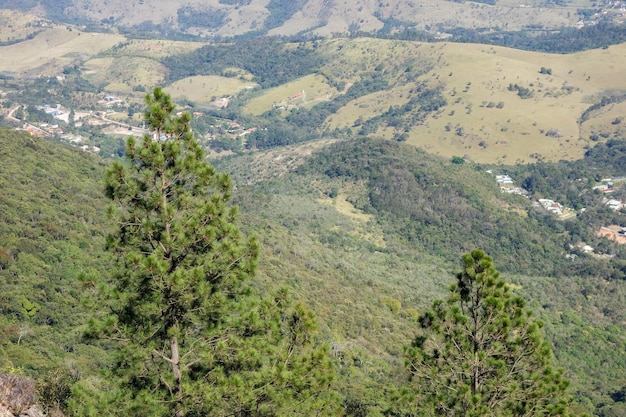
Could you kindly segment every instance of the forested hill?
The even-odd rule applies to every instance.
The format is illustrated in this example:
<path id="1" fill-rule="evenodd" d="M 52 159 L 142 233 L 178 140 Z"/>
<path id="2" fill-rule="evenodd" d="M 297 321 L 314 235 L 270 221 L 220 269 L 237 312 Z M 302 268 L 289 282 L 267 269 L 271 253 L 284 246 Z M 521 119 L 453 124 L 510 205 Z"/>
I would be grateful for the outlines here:
<path id="1" fill-rule="evenodd" d="M 619 151 L 619 142 L 615 141 L 608 146 L 600 144 L 583 160 L 570 163 L 544 163 L 513 167 L 490 167 L 466 163 L 456 164 L 407 145 L 372 139 L 362 139 L 336 143 L 319 151 L 296 170 L 304 183 L 316 178 L 322 189 L 316 191 L 330 199 L 341 196 L 356 209 L 374 218 L 385 232 L 384 241 L 410 246 L 416 252 L 439 256 L 453 263 L 460 254 L 474 247 L 483 248 L 500 261 L 501 270 L 509 272 L 546 274 L 555 276 L 580 274 L 581 270 L 593 267 L 611 274 L 609 262 L 586 257 L 573 261 L 566 255 L 572 252 L 571 247 L 583 239 L 595 242 L 593 229 L 579 228 L 576 220 L 567 222 L 559 221 L 532 207 L 532 200 L 527 197 L 502 193 L 495 179 L 496 174 L 512 173 L 519 183 L 534 183 L 538 197 L 554 197 L 563 202 L 580 208 L 584 202 L 591 213 L 586 222 L 596 224 L 603 218 L 611 217 L 610 211 L 602 206 L 601 195 L 591 192 L 591 185 L 577 181 L 577 176 L 594 177 L 612 168 L 606 164 L 607 156 Z M 244 169 L 217 162 L 225 169 L 233 170 L 235 177 L 247 181 L 237 175 L 247 175 Z"/>
<path id="2" fill-rule="evenodd" d="M 626 347 L 626 336 L 620 327 L 626 318 L 622 305 L 626 291 L 622 249 L 595 235 L 594 227 L 603 222 L 619 222 L 619 215 L 603 206 L 601 193 L 591 193 L 590 184 L 576 175 L 591 178 L 623 168 L 623 140 L 596 145 L 582 161 L 491 167 L 464 163 L 458 165 L 403 144 L 373 139 L 357 139 L 289 147 L 213 160 L 219 170 L 230 171 L 239 187 L 235 196 L 248 229 L 257 234 L 266 248 L 259 273 L 267 283 L 285 282 L 319 314 L 324 335 L 347 360 L 341 373 L 347 376 L 347 398 L 367 398 L 373 409 L 383 391 L 376 388 L 403 382 L 397 375 L 399 347 L 415 330 L 415 314 L 446 289 L 460 253 L 475 246 L 485 247 L 542 319 L 556 348 L 555 353 L 573 383 L 579 404 L 601 416 L 618 416 L 625 404 L 617 400 L 622 389 L 626 358 L 614 353 Z M 534 197 L 544 194 L 582 198 L 588 209 L 580 220 L 560 221 L 533 206 L 527 197 L 503 194 L 496 185 L 495 174 L 509 172 L 518 182 L 534 178 L 542 187 Z M 588 256 L 570 246 L 583 240 L 598 248 L 605 246 L 612 255 Z"/>
<path id="3" fill-rule="evenodd" d="M 234 196 L 241 213 L 245 235 L 257 235 L 263 246 L 255 287 L 263 291 L 284 287 L 316 312 L 320 330 L 317 342 L 330 345 L 338 372 L 335 386 L 349 416 L 363 410 L 377 416 L 396 407 L 390 391 L 401 388 L 408 382 L 402 366 L 402 349 L 415 335 L 419 313 L 445 292 L 457 267 L 459 254 L 478 244 L 494 255 L 495 262 L 546 325 L 549 339 L 554 343 L 556 356 L 572 382 L 580 408 L 607 417 L 624 410 L 622 391 L 626 357 L 614 353 L 624 349 L 624 281 L 606 274 L 609 262 L 581 255 L 576 263 L 565 263 L 565 244 L 573 233 L 546 215 L 536 215 L 527 198 L 502 195 L 485 166 L 452 163 L 401 144 L 370 139 L 347 141 L 321 141 L 263 152 L 253 152 L 213 161 L 220 171 L 231 171 L 237 185 Z M 97 371 L 110 365 L 107 347 L 84 339 L 82 326 L 89 315 L 81 302 L 94 283 L 111 268 L 104 247 L 108 225 L 106 203 L 102 191 L 106 163 L 94 156 L 10 130 L 0 130 L 0 185 L 0 298 L 0 368 L 18 370 L 43 386 L 66 388 L 74 384 L 95 389 L 102 386 Z M 610 154 L 618 167 L 622 147 L 616 142 L 594 148 L 587 159 L 591 165 Z M 555 165 L 545 164 L 533 175 L 551 177 Z M 593 265 L 583 279 L 569 265 Z M 547 271 L 561 276 L 545 277 Z"/>
<path id="4" fill-rule="evenodd" d="M 103 251 L 106 216 L 106 205 L 101 192 L 105 162 L 75 149 L 40 140 L 27 134 L 7 129 L 0 129 L 0 232 L 0 330 L 0 366 L 5 369 L 20 368 L 43 375 L 66 361 L 80 371 L 92 365 L 88 347 L 81 344 L 81 334 L 77 327 L 86 320 L 80 305 L 81 291 L 80 276 L 88 277 L 106 270 Z"/>
<path id="5" fill-rule="evenodd" d="M 330 179 L 341 179 L 367 183 L 364 199 L 354 199 L 355 207 L 378 216 L 383 227 L 421 252 L 440 255 L 452 261 L 458 254 L 476 247 L 484 248 L 502 263 L 502 268 L 511 271 L 542 272 L 557 271 L 565 259 L 563 244 L 553 238 L 553 232 L 535 216 L 526 214 L 530 203 L 522 196 L 504 196 L 497 185 L 494 175 L 486 172 L 486 168 L 444 161 L 417 149 L 396 143 L 369 140 L 337 145 L 322 152 L 301 170 L 302 174 L 321 173 Z"/>

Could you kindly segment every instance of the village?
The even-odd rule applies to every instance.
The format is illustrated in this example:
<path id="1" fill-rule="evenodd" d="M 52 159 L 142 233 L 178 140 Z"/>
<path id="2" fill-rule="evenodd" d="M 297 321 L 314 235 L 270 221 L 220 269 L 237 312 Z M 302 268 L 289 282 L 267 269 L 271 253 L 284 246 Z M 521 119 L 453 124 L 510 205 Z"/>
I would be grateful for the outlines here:
<path id="1" fill-rule="evenodd" d="M 602 203 L 608 208 L 619 213 L 622 209 L 626 209 L 626 202 L 620 199 L 610 198 L 609 195 L 614 192 L 621 186 L 626 185 L 626 177 L 602 178 L 600 184 L 592 187 L 592 190 L 603 194 Z M 560 203 L 551 199 L 540 198 L 532 202 L 533 207 L 555 217 L 560 220 L 568 220 L 576 217 L 576 211 L 572 208 L 566 207 Z M 497 174 L 495 179 L 500 188 L 501 192 L 509 194 L 516 194 L 529 198 L 530 193 L 522 187 L 515 185 L 513 178 L 506 174 Z M 604 237 L 619 244 L 626 244 L 626 228 L 618 225 L 606 225 L 599 228 L 596 232 L 597 235 Z M 580 250 L 585 253 L 592 254 L 595 252 L 594 248 L 583 242 L 579 242 L 576 246 Z M 582 208 L 579 212 L 584 212 L 586 208 Z M 493 171 L 489 170 L 488 173 L 493 174 Z"/>
<path id="2" fill-rule="evenodd" d="M 45 121 L 34 121 L 29 117 L 18 114 L 23 113 L 26 106 L 16 105 L 8 113 L 6 119 L 20 125 L 15 129 L 25 131 L 35 136 L 58 141 L 78 148 L 84 151 L 106 157 L 102 153 L 101 144 L 102 136 L 92 132 L 100 131 L 106 136 L 111 138 L 133 136 L 140 137 L 146 134 L 155 134 L 145 128 L 145 122 L 138 126 L 131 122 L 129 106 L 123 99 L 117 96 L 106 94 L 97 102 L 96 110 L 75 110 L 69 109 L 60 104 L 42 104 L 35 106 L 36 111 L 45 115 Z M 213 141 L 224 140 L 243 141 L 245 136 L 257 130 L 257 127 L 247 127 L 235 120 L 217 117 L 213 117 L 213 124 L 205 125 L 208 132 L 195 132 L 199 139 L 205 143 L 209 144 Z M 204 116 L 204 112 L 192 111 L 192 118 L 199 118 Z M 216 108 L 222 108 L 229 98 L 225 97 L 220 100 L 221 106 Z M 168 139 L 164 136 L 156 139 L 161 140 Z M 34 120 L 42 119 L 39 117 Z"/>

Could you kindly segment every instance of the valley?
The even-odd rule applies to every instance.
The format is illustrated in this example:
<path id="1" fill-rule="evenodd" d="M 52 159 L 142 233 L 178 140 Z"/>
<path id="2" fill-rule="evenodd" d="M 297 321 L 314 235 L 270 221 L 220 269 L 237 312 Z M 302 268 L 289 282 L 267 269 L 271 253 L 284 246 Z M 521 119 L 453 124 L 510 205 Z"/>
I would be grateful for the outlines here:
<path id="1" fill-rule="evenodd" d="M 71 391 L 58 407 L 61 414 L 89 408 L 85 398 L 97 400 L 110 384 L 98 369 L 111 369 L 114 359 L 110 342 L 86 337 L 95 307 L 91 300 L 115 266 L 105 242 L 112 228 L 104 192 L 105 171 L 125 155 L 125 138 L 152 134 L 167 143 L 146 125 L 145 98 L 158 85 L 173 98 L 178 111 L 190 114 L 189 127 L 204 149 L 210 164 L 233 179 L 233 203 L 241 210 L 237 226 L 261 243 L 258 269 L 249 291 L 265 296 L 285 290 L 314 313 L 318 331 L 310 340 L 316 348 L 327 349 L 336 374 L 329 392 L 339 398 L 337 416 L 414 416 L 401 394 L 411 384 L 403 362 L 405 349 L 420 331 L 423 314 L 435 299 L 443 298 L 459 268 L 459 256 L 479 247 L 487 252 L 512 289 L 544 324 L 544 333 L 554 352 L 554 361 L 570 382 L 571 415 L 624 416 L 626 324 L 626 249 L 623 245 L 625 177 L 626 43 L 620 41 L 622 26 L 604 26 L 597 13 L 621 19 L 621 6 L 580 1 L 563 4 L 447 2 L 446 7 L 418 2 L 333 4 L 327 9 L 314 2 L 293 2 L 293 10 L 274 0 L 262 5 L 257 1 L 189 3 L 183 11 L 176 4 L 107 2 L 97 9 L 90 3 L 63 2 L 69 20 L 50 20 L 50 3 L 43 1 L 36 14 L 30 7 L 0 13 L 11 29 L 0 31 L 0 180 L 4 191 L 0 199 L 0 276 L 3 300 L 0 317 L 0 370 L 16 370 L 43 385 L 57 383 Z M 571 28 L 582 19 L 581 36 L 568 44 L 554 28 Z M 452 41 L 461 37 L 490 36 L 506 39 L 499 44 Z M 509 47 L 514 38 L 552 51 Z M 415 20 L 416 9 L 430 17 L 430 24 Z M 192 26 L 211 17 L 216 20 L 211 27 Z M 504 30 L 531 32 L 539 31 L 528 38 Z M 397 36 L 380 31 L 392 24 Z M 283 37 L 242 35 L 255 32 Z M 458 35 L 456 26 L 472 31 Z"/>

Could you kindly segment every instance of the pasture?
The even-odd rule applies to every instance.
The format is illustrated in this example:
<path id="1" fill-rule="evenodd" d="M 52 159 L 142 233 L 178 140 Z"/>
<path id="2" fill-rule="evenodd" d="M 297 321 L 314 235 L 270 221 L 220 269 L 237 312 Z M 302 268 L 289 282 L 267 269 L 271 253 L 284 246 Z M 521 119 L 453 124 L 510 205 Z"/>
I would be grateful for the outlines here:
<path id="1" fill-rule="evenodd" d="M 32 15 L 26 14 L 18 11 L 2 9 L 0 12 L 0 42 L 14 41 L 24 39 L 29 35 L 43 28 L 43 26 L 49 23 Z"/>
<path id="2" fill-rule="evenodd" d="M 437 67 L 424 77 L 434 79 L 444 86 L 448 105 L 435 115 L 431 115 L 423 125 L 413 126 L 408 142 L 444 156 L 463 155 L 480 162 L 523 163 L 542 159 L 555 160 L 580 158 L 589 142 L 589 137 L 579 130 L 578 120 L 586 109 L 611 91 L 626 91 L 626 78 L 614 76 L 617 69 L 626 67 L 626 44 L 568 55 L 537 53 L 480 45 L 441 44 L 442 59 Z M 518 88 L 528 89 L 528 96 L 524 99 Z"/>
<path id="3" fill-rule="evenodd" d="M 178 41 L 159 39 L 132 39 L 117 45 L 110 53 L 119 56 L 140 57 L 151 58 L 157 60 L 172 55 L 190 52 L 201 47 L 206 44 L 198 42 Z"/>
<path id="4" fill-rule="evenodd" d="M 161 63 L 154 59 L 140 56 L 118 56 L 106 55 L 106 56 L 94 58 L 87 61 L 83 64 L 85 78 L 96 85 L 102 86 L 103 90 L 110 92 L 131 94 L 135 86 L 143 86 L 146 90 L 150 90 L 153 86 L 162 84 L 166 73 L 166 69 Z"/>
<path id="5" fill-rule="evenodd" d="M 324 76 L 317 74 L 311 74 L 280 86 L 266 90 L 260 95 L 247 102 L 243 110 L 254 115 L 259 115 L 270 110 L 275 106 L 279 106 L 287 108 L 292 107 L 311 106 L 321 101 L 328 100 L 339 92 L 329 84 Z"/>
<path id="6" fill-rule="evenodd" d="M 165 91 L 170 94 L 175 99 L 185 99 L 199 103 L 209 103 L 213 101 L 217 98 L 234 95 L 245 89 L 251 89 L 257 86 L 255 83 L 243 81 L 237 78 L 230 78 L 219 76 L 195 76 L 182 79 L 166 87 Z"/>
<path id="7" fill-rule="evenodd" d="M 0 47 L 0 56 L 9 57 L 0 61 L 0 71 L 10 71 L 20 74 L 24 74 L 49 76 L 58 75 L 62 70 L 66 66 L 81 62 L 86 57 L 93 56 L 112 47 L 125 39 L 123 36 L 114 34 L 86 33 L 67 27 L 56 26 L 45 29 L 34 38 L 16 44 Z"/>
<path id="8" fill-rule="evenodd" d="M 367 71 L 375 61 L 390 85 L 387 90 L 361 97 L 348 104 L 326 120 L 327 127 L 358 127 L 361 122 L 385 112 L 391 106 L 398 106 L 407 102 L 411 89 L 420 83 L 440 88 L 447 104 L 418 124 L 412 125 L 407 134 L 409 143 L 445 157 L 457 155 L 479 162 L 504 163 L 526 163 L 541 160 L 575 159 L 580 157 L 591 143 L 590 136 L 594 134 L 605 140 L 624 129 L 619 115 L 626 107 L 616 103 L 591 114 L 586 122 L 579 126 L 581 115 L 592 105 L 607 96 L 626 95 L 626 78 L 614 76 L 626 65 L 626 45 L 619 45 L 567 55 L 530 52 L 484 45 L 445 43 L 430 44 L 404 43 L 375 40 L 373 44 L 352 42 L 348 56 L 339 59 L 346 66 L 351 57 L 359 56 L 359 47 L 365 57 L 358 69 Z M 430 65 L 432 69 L 414 79 L 405 73 L 410 64 L 418 62 L 423 68 Z M 402 133 L 382 123 L 376 135 L 391 139 Z M 390 53 L 397 58 L 388 60 Z"/>

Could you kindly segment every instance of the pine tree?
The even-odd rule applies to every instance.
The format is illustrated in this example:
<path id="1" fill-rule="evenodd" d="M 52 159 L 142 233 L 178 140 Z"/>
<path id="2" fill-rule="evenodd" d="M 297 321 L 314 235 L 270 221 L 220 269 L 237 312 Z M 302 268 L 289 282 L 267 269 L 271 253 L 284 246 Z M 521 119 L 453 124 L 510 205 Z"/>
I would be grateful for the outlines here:
<path id="1" fill-rule="evenodd" d="M 463 270 L 457 276 L 457 283 L 451 286 L 450 293 L 446 301 L 436 300 L 431 309 L 420 317 L 421 333 L 405 351 L 406 364 L 412 380 L 411 390 L 414 394 L 415 408 L 420 415 L 479 417 L 484 416 L 567 416 L 568 398 L 565 391 L 568 384 L 560 371 L 553 369 L 551 348 L 541 335 L 542 323 L 534 317 L 521 298 L 512 294 L 510 289 L 493 265 L 492 259 L 479 249 L 462 257 Z"/>
<path id="2" fill-rule="evenodd" d="M 109 376 L 114 388 L 110 395 L 99 392 L 101 404 L 91 404 L 83 398 L 73 402 L 79 415 L 168 416 L 275 416 L 288 414 L 289 410 L 326 409 L 332 414 L 335 399 L 328 391 L 333 375 L 328 353 L 324 348 L 314 348 L 311 342 L 316 323 L 311 313 L 299 305 L 292 306 L 285 290 L 263 299 L 254 295 L 250 283 L 257 264 L 259 248 L 255 238 L 245 239 L 235 225 L 237 209 L 229 205 L 232 185 L 228 175 L 218 173 L 205 161 L 203 150 L 190 131 L 188 113 L 174 116 L 174 106 L 169 96 L 158 87 L 146 97 L 145 119 L 153 134 L 145 136 L 141 142 L 129 137 L 126 147 L 127 163 L 115 162 L 107 172 L 105 193 L 113 202 L 110 212 L 116 223 L 116 230 L 107 239 L 107 248 L 116 255 L 117 263 L 109 283 L 102 286 L 98 299 L 103 305 L 102 316 L 90 323 L 90 335 L 107 336 L 114 346 L 115 362 Z"/>

